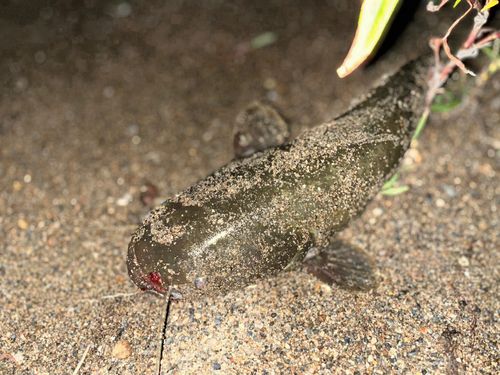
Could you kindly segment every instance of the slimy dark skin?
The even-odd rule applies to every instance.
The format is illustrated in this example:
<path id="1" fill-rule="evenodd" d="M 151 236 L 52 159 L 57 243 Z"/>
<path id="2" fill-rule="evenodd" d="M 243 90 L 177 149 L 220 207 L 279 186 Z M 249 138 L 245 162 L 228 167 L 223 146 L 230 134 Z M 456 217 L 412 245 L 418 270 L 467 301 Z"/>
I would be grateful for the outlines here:
<path id="1" fill-rule="evenodd" d="M 292 141 L 232 162 L 193 186 L 179 193 L 151 212 L 133 236 L 129 245 L 127 262 L 130 277 L 141 289 L 167 295 L 171 293 L 178 298 L 194 298 L 203 295 L 218 295 L 255 283 L 258 279 L 276 275 L 279 271 L 299 268 L 310 248 L 325 246 L 333 235 L 347 226 L 350 220 L 359 214 L 394 172 L 410 143 L 413 132 L 425 108 L 429 59 L 421 58 L 406 65 L 367 95 L 356 105 L 339 117 L 311 129 Z"/>

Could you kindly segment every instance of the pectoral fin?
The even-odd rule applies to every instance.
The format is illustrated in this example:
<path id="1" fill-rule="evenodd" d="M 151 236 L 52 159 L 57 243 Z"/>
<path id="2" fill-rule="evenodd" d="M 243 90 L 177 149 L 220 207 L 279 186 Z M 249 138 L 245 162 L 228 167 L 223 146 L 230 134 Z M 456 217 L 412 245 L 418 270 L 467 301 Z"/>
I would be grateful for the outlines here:
<path id="1" fill-rule="evenodd" d="M 353 292 L 366 291 L 376 288 L 380 281 L 380 274 L 374 260 L 362 249 L 350 243 L 340 240 L 335 240 L 326 247 L 320 249 L 318 254 L 305 261 L 301 270 L 314 276 L 326 284 L 331 285 L 335 284 L 342 288 Z"/>

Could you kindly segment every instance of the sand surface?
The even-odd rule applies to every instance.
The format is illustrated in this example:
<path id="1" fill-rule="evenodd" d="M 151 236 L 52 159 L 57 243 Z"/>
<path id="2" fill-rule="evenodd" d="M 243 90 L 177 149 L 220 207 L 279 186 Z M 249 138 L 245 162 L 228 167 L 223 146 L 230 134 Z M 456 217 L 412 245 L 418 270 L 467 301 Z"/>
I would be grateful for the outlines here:
<path id="1" fill-rule="evenodd" d="M 371 66 L 340 81 L 335 72 L 348 50 L 359 12 L 346 1 L 256 1 L 136 1 L 129 3 L 85 1 L 80 6 L 18 0 L 0 7 L 0 353 L 0 374 L 71 374 L 79 367 L 79 374 L 153 374 L 156 366 L 159 328 L 164 300 L 139 292 L 128 277 L 125 260 L 129 238 L 150 208 L 232 160 L 232 128 L 237 114 L 254 99 L 271 99 L 290 121 L 292 135 L 341 113 L 357 95 L 364 92 L 381 76 L 426 50 L 426 39 L 444 32 L 456 13 L 428 14 L 422 6 L 391 48 Z M 304 273 L 290 272 L 220 298 L 175 303 L 172 307 L 162 361 L 163 374 L 495 374 L 500 372 L 500 253 L 499 249 L 500 189 L 500 90 L 498 76 L 449 113 L 433 115 L 416 148 L 408 152 L 414 168 L 403 173 L 400 183 L 412 189 L 399 196 L 378 195 L 361 217 L 353 222 L 340 236 L 366 249 L 376 260 L 384 279 L 373 292 L 353 294 L 334 286 L 330 288 Z M 249 52 L 251 39 L 269 30 L 279 36 L 275 44 Z M 160 194 L 149 207 L 141 204 L 141 188 L 149 181 Z M 120 347 L 126 359 L 117 358 Z"/>

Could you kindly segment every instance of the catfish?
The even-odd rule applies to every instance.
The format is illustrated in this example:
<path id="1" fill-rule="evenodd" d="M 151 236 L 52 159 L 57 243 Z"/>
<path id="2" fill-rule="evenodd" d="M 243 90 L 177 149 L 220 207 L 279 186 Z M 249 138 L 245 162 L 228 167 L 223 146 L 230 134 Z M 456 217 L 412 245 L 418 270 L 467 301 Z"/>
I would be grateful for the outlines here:
<path id="1" fill-rule="evenodd" d="M 283 143 L 276 137 L 271 147 L 264 149 L 261 136 L 251 132 L 252 138 L 261 140 L 249 156 L 234 160 L 191 187 L 180 192 L 152 211 L 133 235 L 128 248 L 127 261 L 129 276 L 140 289 L 177 298 L 195 298 L 220 295 L 255 283 L 260 279 L 274 276 L 280 272 L 301 268 L 306 259 L 305 271 L 315 273 L 322 281 L 351 280 L 353 289 L 367 289 L 375 278 L 375 263 L 359 248 L 332 240 L 333 236 L 347 226 L 351 219 L 360 214 L 386 181 L 393 175 L 410 143 L 418 122 L 425 109 L 431 59 L 427 56 L 408 63 L 369 92 L 343 114 L 311 129 L 294 139 Z M 239 139 L 247 140 L 244 132 L 245 118 L 259 118 L 258 108 L 253 105 L 251 115 L 240 117 L 243 124 L 235 135 L 235 146 Z M 337 259 L 330 260 L 318 254 L 322 248 L 337 255 Z M 240 156 L 246 156 L 249 146 L 238 148 Z M 278 115 L 270 110 L 270 116 L 262 115 L 264 119 Z M 280 122 L 277 128 L 284 129 Z"/>

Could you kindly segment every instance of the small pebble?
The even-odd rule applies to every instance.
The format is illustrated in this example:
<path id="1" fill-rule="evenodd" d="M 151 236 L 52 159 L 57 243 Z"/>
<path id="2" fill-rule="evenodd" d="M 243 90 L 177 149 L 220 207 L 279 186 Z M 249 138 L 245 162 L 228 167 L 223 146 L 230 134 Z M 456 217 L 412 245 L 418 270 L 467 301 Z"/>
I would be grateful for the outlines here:
<path id="1" fill-rule="evenodd" d="M 24 360 L 24 355 L 20 351 L 16 353 L 13 356 L 13 357 L 19 366 Z"/>
<path id="2" fill-rule="evenodd" d="M 440 208 L 444 207 L 445 205 L 445 201 L 443 199 L 439 198 L 436 201 L 436 206 Z"/>
<path id="3" fill-rule="evenodd" d="M 469 259 L 467 257 L 463 256 L 458 259 L 458 261 L 459 265 L 463 267 L 468 267 L 470 264 Z"/>
<path id="4" fill-rule="evenodd" d="M 118 206 L 122 206 L 123 207 L 128 205 L 133 200 L 131 195 L 129 193 L 125 193 L 121 198 L 117 199 L 116 203 L 117 203 Z"/>
<path id="5" fill-rule="evenodd" d="M 21 219 L 18 220 L 18 225 L 21 229 L 26 230 L 28 228 L 28 224 L 25 220 Z"/>
<path id="6" fill-rule="evenodd" d="M 419 352 L 419 350 L 418 349 L 414 349 L 414 350 L 408 353 L 408 357 L 412 357 L 416 356 Z"/>
<path id="7" fill-rule="evenodd" d="M 446 184 L 443 184 L 441 185 L 443 189 L 447 196 L 452 197 L 456 196 L 456 193 L 454 188 Z M 458 180 L 460 180 L 459 178 Z"/>
<path id="8" fill-rule="evenodd" d="M 128 341 L 124 339 L 122 339 L 117 342 L 113 348 L 112 352 L 112 356 L 119 359 L 124 359 L 128 358 L 132 354 L 132 350 L 130 345 Z"/>

